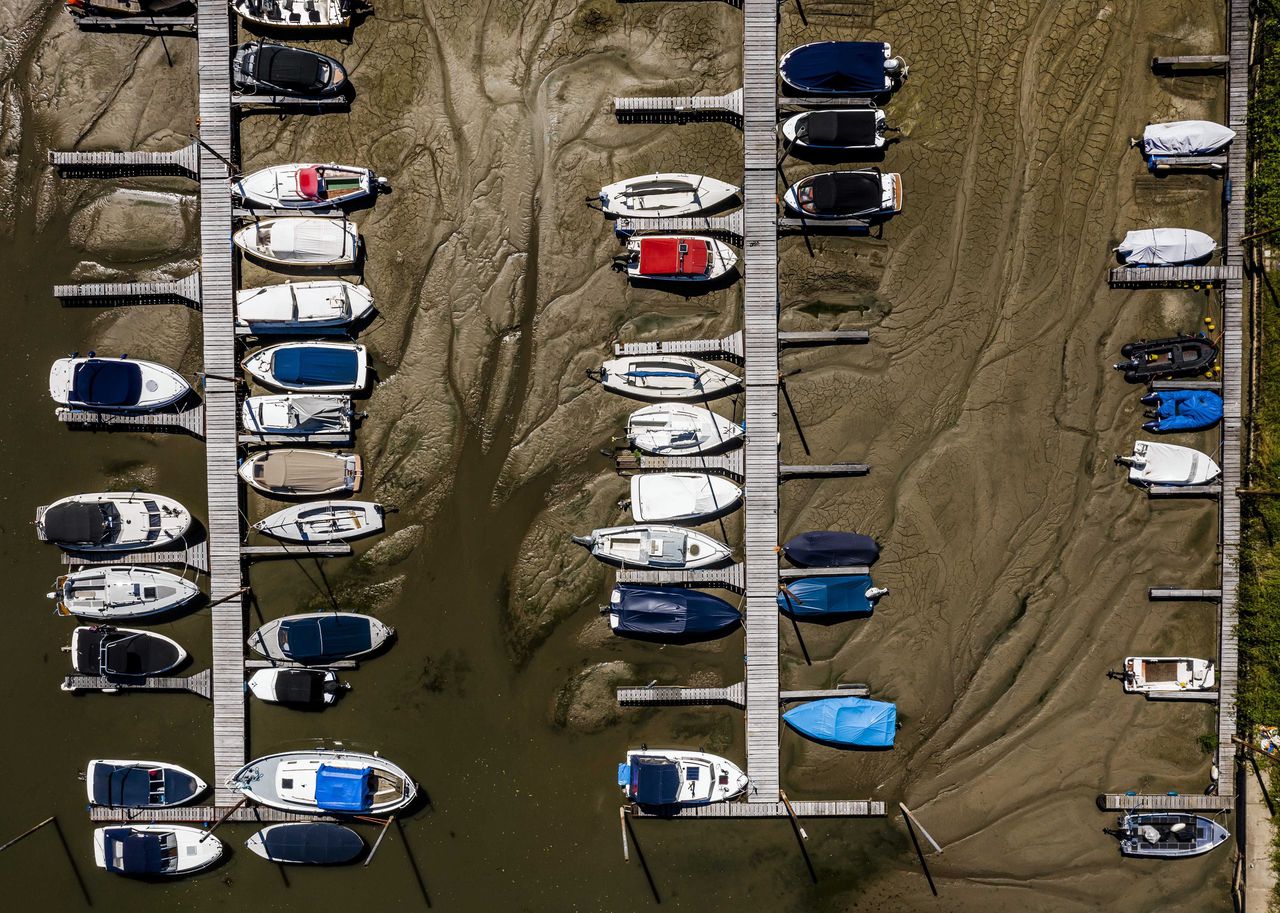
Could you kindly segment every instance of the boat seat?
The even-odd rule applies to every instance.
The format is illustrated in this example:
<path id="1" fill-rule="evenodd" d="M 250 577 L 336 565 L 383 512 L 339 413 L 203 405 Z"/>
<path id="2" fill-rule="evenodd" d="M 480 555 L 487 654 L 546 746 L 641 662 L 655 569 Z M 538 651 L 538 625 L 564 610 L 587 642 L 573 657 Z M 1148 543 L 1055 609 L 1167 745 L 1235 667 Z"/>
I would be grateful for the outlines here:
<path id="1" fill-rule="evenodd" d="M 301 14 L 294 12 L 288 16 L 290 23 L 299 23 L 301 20 Z"/>
<path id="2" fill-rule="evenodd" d="M 318 10 L 312 8 L 308 10 L 308 14 L 309 20 L 313 23 L 319 23 L 321 18 Z"/>

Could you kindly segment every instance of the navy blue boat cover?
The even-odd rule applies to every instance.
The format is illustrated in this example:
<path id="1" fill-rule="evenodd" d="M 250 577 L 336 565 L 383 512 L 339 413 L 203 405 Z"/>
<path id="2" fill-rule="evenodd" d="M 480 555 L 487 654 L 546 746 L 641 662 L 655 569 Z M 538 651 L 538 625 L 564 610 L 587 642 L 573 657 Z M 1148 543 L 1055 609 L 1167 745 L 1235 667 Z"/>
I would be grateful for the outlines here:
<path id="1" fill-rule="evenodd" d="M 360 836 L 348 827 L 332 823 L 317 822 L 313 823 L 292 823 L 274 826 L 263 831 L 262 846 L 270 859 L 283 862 L 310 864 L 338 864 L 351 861 L 364 849 L 364 843 Z"/>
<path id="2" fill-rule="evenodd" d="M 74 402 L 97 406 L 114 407 L 135 405 L 139 400 L 142 388 L 142 373 L 139 365 L 125 361 L 92 359 L 81 363 L 75 367 L 71 395 Z"/>
<path id="3" fill-rule="evenodd" d="M 1175 390 L 1149 394 L 1141 399 L 1143 403 L 1156 406 L 1157 418 L 1144 424 L 1143 429 L 1162 432 L 1199 430 L 1213 426 L 1223 418 L 1223 401 L 1217 393 L 1205 390 Z"/>
<path id="4" fill-rule="evenodd" d="M 282 651 L 290 658 L 304 663 L 322 660 L 343 658 L 367 651 L 372 647 L 372 636 L 369 620 L 360 616 L 345 614 L 336 614 L 315 618 L 285 619 L 280 624 Z"/>
<path id="5" fill-rule="evenodd" d="M 813 740 L 841 747 L 887 748 L 892 747 L 896 730 L 896 704 L 856 697 L 823 699 L 802 704 L 786 712 L 783 716 L 784 721 L 795 730 Z"/>
<path id="6" fill-rule="evenodd" d="M 676 763 L 665 758 L 637 756 L 630 761 L 630 780 L 629 795 L 632 800 L 643 805 L 669 805 L 677 802 L 682 785 L 679 776 L 679 767 Z"/>
<path id="7" fill-rule="evenodd" d="M 287 384 L 327 386 L 356 383 L 358 367 L 358 355 L 354 348 L 317 347 L 291 347 L 277 351 L 272 358 L 272 372 L 277 380 Z"/>
<path id="8" fill-rule="evenodd" d="M 616 591 L 619 597 L 611 604 L 611 611 L 618 616 L 617 632 L 650 635 L 686 635 L 716 632 L 740 623 L 741 613 L 727 602 L 712 595 L 695 590 L 677 587 L 641 587 L 619 586 Z"/>
<path id="9" fill-rule="evenodd" d="M 162 838 L 159 834 L 139 832 L 127 827 L 105 829 L 104 836 L 105 862 L 108 871 L 129 875 L 158 874 L 164 872 L 164 862 L 162 856 Z"/>
<path id="10" fill-rule="evenodd" d="M 317 806 L 325 810 L 340 811 L 365 811 L 369 809 L 373 791 L 373 778 L 372 767 L 352 768 L 321 764 L 316 772 L 315 798 Z"/>
<path id="11" fill-rule="evenodd" d="M 145 808 L 153 805 L 151 795 L 151 770 L 137 765 L 113 765 L 100 762 L 94 765 L 93 800 L 97 804 L 116 807 Z M 166 769 L 157 769 L 156 773 L 163 776 L 163 790 L 155 805 L 175 804 L 190 798 L 195 794 L 196 783 L 190 776 Z"/>
<path id="12" fill-rule="evenodd" d="M 871 615 L 874 606 L 864 593 L 873 585 L 869 575 L 843 575 L 830 577 L 808 578 L 786 582 L 786 589 L 778 593 L 777 600 L 780 610 L 793 617 Z"/>
<path id="13" fill-rule="evenodd" d="M 836 531 L 811 531 L 795 536 L 783 545 L 783 555 L 793 564 L 800 567 L 829 567 L 868 566 L 877 562 L 880 552 L 879 546 L 872 537 L 852 532 Z"/>
<path id="14" fill-rule="evenodd" d="M 882 42 L 850 41 L 824 41 L 805 45 L 792 51 L 781 64 L 780 70 L 783 80 L 796 89 L 822 95 L 878 94 L 885 92 L 885 46 Z"/>

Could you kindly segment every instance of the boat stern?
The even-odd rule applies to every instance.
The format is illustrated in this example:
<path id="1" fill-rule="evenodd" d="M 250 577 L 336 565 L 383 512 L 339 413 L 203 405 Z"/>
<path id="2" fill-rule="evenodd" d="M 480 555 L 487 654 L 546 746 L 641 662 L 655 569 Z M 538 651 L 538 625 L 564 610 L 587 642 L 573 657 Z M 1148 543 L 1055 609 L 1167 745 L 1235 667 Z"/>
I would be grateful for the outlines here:
<path id="1" fill-rule="evenodd" d="M 73 358 L 63 358 L 55 361 L 50 369 L 49 378 L 49 390 L 51 398 L 59 405 L 68 405 L 73 384 L 75 364 L 80 360 Z"/>

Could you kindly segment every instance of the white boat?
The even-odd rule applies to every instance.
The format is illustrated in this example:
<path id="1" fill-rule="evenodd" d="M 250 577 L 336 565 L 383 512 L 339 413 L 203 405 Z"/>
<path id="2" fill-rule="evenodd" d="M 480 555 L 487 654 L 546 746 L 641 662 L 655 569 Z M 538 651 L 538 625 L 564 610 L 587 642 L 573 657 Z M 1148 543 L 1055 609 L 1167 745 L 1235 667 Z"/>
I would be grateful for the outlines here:
<path id="1" fill-rule="evenodd" d="M 803 112 L 793 115 L 783 122 L 780 129 L 785 143 L 797 149 L 808 148 L 826 150 L 879 150 L 886 145 L 886 116 L 883 110 L 873 107 L 860 108 L 842 108 Z"/>
<path id="2" fill-rule="evenodd" d="M 227 779 L 226 786 L 260 804 L 283 810 L 305 813 L 386 814 L 409 805 L 417 795 L 417 786 L 405 771 L 393 763 L 376 755 L 345 751 L 323 750 L 304 750 L 271 755 L 252 761 Z"/>
<path id="3" fill-rule="evenodd" d="M 340 330 L 365 318 L 373 309 L 373 297 L 368 287 L 337 279 L 326 279 L 285 283 L 242 290 L 236 293 L 236 327 L 255 334 L 287 333 L 298 334 Z"/>
<path id="4" fill-rule="evenodd" d="M 598 378 L 604 387 L 614 392 L 642 399 L 700 401 L 724 395 L 738 388 L 741 382 L 738 376 L 704 361 L 677 355 L 654 354 L 650 355 L 621 357 L 604 362 Z"/>
<path id="5" fill-rule="evenodd" d="M 252 525 L 252 529 L 282 540 L 300 542 L 326 542 L 351 540 L 380 532 L 384 525 L 384 509 L 379 503 L 356 501 L 317 501 L 291 506 L 276 512 Z"/>
<path id="6" fill-rule="evenodd" d="M 169 406 L 184 398 L 191 390 L 190 384 L 178 373 L 163 365 L 124 358 L 110 359 L 74 357 L 59 359 L 52 364 L 49 377 L 49 388 L 52 399 L 60 405 L 97 411 L 128 412 L 148 412 Z"/>
<path id="7" fill-rule="evenodd" d="M 1156 858 L 1183 858 L 1200 855 L 1208 852 L 1225 842 L 1231 835 L 1220 823 L 1203 816 L 1174 812 L 1123 815 L 1119 818 L 1116 829 L 1103 830 L 1119 839 L 1122 854 L 1126 856 Z"/>
<path id="8" fill-rule="evenodd" d="M 170 498 L 142 492 L 99 492 L 69 496 L 37 510 L 36 529 L 39 540 L 53 542 L 66 549 L 89 552 L 112 552 L 165 547 L 182 538 L 191 526 L 191 514 L 178 502 Z"/>
<path id="9" fill-rule="evenodd" d="M 1196 449 L 1159 442 L 1137 440 L 1131 457 L 1118 456 L 1115 461 L 1129 468 L 1128 480 L 1140 486 L 1161 485 L 1190 486 L 1208 484 L 1220 476 L 1220 467 L 1210 458 Z"/>
<path id="10" fill-rule="evenodd" d="M 294 267 L 335 268 L 353 266 L 358 258 L 360 239 L 356 226 L 345 219 L 291 216 L 262 219 L 247 223 L 233 234 L 233 242 L 245 252 L 268 263 Z"/>
<path id="11" fill-rule="evenodd" d="M 267 435 L 295 435 L 302 437 L 317 434 L 351 434 L 353 414 L 350 397 L 345 395 L 286 394 L 248 397 L 243 403 L 241 413 L 243 429 L 248 433 Z"/>
<path id="12" fill-rule="evenodd" d="M 223 855 L 223 846 L 217 838 L 198 828 L 171 824 L 128 824 L 94 829 L 94 853 L 96 866 L 115 874 L 143 878 L 183 876 L 213 866 Z"/>
<path id="13" fill-rule="evenodd" d="M 174 807 L 194 800 L 207 789 L 207 784 L 194 773 L 177 765 L 159 761 L 137 760 L 97 759 L 88 762 L 85 777 L 88 799 L 91 804 L 106 807 L 146 809 Z"/>
<path id="14" fill-rule="evenodd" d="M 718 207 L 737 196 L 741 188 L 707 176 L 685 173 L 656 173 L 622 180 L 606 186 L 600 190 L 599 200 L 605 214 L 620 217 L 675 217 L 692 215 Z"/>
<path id="15" fill-rule="evenodd" d="M 1141 143 L 1143 151 L 1147 156 L 1191 156 L 1212 154 L 1218 152 L 1235 138 L 1235 131 L 1218 123 L 1200 120 L 1188 120 L 1146 125 Z"/>
<path id="16" fill-rule="evenodd" d="M 309 666 L 322 666 L 366 655 L 380 649 L 395 633 L 393 628 L 370 616 L 347 612 L 323 612 L 289 616 L 267 622 L 248 637 L 248 645 L 256 652 L 269 658 Z"/>
<path id="17" fill-rule="evenodd" d="M 315 30 L 331 30 L 344 29 L 351 25 L 352 5 L 350 0 L 231 0 L 231 9 L 243 19 L 276 29 Z"/>
<path id="18" fill-rule="evenodd" d="M 631 508 L 634 520 L 638 523 L 699 523 L 735 510 L 741 502 L 743 493 L 741 488 L 726 478 L 695 472 L 638 473 L 631 478 Z"/>
<path id="19" fill-rule="evenodd" d="M 322 669 L 273 667 L 257 670 L 248 680 L 248 690 L 258 699 L 268 703 L 277 703 L 314 709 L 335 703 L 338 695 L 346 686 L 340 682 L 335 671 Z"/>
<path id="20" fill-rule="evenodd" d="M 672 455 L 704 453 L 725 448 L 739 441 L 743 434 L 743 427 L 727 418 L 702 407 L 678 403 L 658 403 L 638 409 L 629 416 L 626 433 L 631 445 L 645 452 L 657 455 Z"/>
<path id="21" fill-rule="evenodd" d="M 637 525 L 594 530 L 589 536 L 573 537 L 574 542 L 590 550 L 595 557 L 608 563 L 631 568 L 678 569 L 692 569 L 724 563 L 731 557 L 731 551 L 726 545 L 702 533 L 667 525 Z"/>
<path id="22" fill-rule="evenodd" d="M 241 363 L 243 369 L 262 384 L 294 392 L 321 393 L 359 392 L 368 384 L 368 361 L 366 347 L 357 343 L 313 340 L 280 343 L 249 353 Z"/>
<path id="23" fill-rule="evenodd" d="M 157 633 L 105 625 L 77 627 L 73 632 L 69 651 L 74 671 L 81 674 L 112 679 L 139 679 L 162 675 L 180 666 L 187 658 L 187 653 L 176 641 Z"/>
<path id="24" fill-rule="evenodd" d="M 1184 657 L 1126 656 L 1122 687 L 1129 693 L 1170 693 L 1211 690 L 1215 683 L 1215 671 L 1212 660 Z"/>
<path id="25" fill-rule="evenodd" d="M 671 282 L 704 282 L 719 279 L 737 266 L 738 256 L 728 244 L 708 237 L 668 235 L 645 235 L 632 237 L 627 240 L 626 269 L 629 278 L 636 281 Z"/>
<path id="26" fill-rule="evenodd" d="M 619 765 L 617 782 L 627 800 L 643 806 L 661 807 L 705 805 L 732 800 L 743 794 L 749 785 L 749 779 L 740 768 L 723 757 L 699 751 L 642 748 L 628 751 L 626 762 Z"/>
<path id="27" fill-rule="evenodd" d="M 385 179 L 380 179 L 368 168 L 335 164 L 294 163 L 268 167 L 232 181 L 232 193 L 246 203 L 263 207 L 304 210 L 325 209 L 350 205 L 374 194 L 386 186 Z"/>
<path id="28" fill-rule="evenodd" d="M 184 606 L 199 596 L 202 591 L 195 583 L 170 572 L 138 565 L 89 567 L 58 577 L 48 598 L 58 600 L 57 607 L 60 614 L 104 620 L 133 619 L 164 613 Z"/>
<path id="29" fill-rule="evenodd" d="M 273 448 L 251 455 L 240 466 L 239 475 L 248 484 L 265 494 L 280 497 L 314 497 L 359 490 L 362 479 L 361 458 L 355 454 L 345 454 L 328 451 L 285 448 Z"/>
<path id="30" fill-rule="evenodd" d="M 1129 231 L 1115 251 L 1126 266 L 1172 266 L 1197 261 L 1208 257 L 1218 248 L 1213 238 L 1201 231 L 1179 228 L 1155 228 Z"/>
<path id="31" fill-rule="evenodd" d="M 818 219 L 880 219 L 899 213 L 903 207 L 903 194 L 901 174 L 881 172 L 877 169 L 864 169 L 853 171 L 834 171 L 809 176 L 798 181 L 787 190 L 783 198 L 786 208 L 807 218 Z"/>

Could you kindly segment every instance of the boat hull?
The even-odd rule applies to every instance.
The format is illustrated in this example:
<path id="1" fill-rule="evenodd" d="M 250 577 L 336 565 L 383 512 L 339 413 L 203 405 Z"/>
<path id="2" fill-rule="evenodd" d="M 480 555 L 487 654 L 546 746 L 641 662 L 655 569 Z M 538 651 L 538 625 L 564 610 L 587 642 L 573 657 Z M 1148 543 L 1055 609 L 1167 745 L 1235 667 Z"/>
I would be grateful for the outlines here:
<path id="1" fill-rule="evenodd" d="M 720 415 L 702 407 L 675 403 L 659 403 L 634 411 L 628 419 L 627 436 L 631 445 L 647 453 L 664 456 L 710 453 L 726 449 L 740 442 L 743 432 L 742 426 Z"/>
<path id="2" fill-rule="evenodd" d="M 270 63 L 266 75 L 259 76 L 260 63 L 259 56 L 266 42 L 247 42 L 238 48 L 233 62 L 232 77 L 234 86 L 243 93 L 300 98 L 326 98 L 339 94 L 346 85 L 346 75 L 342 64 L 334 58 L 314 51 L 285 46 L 275 46 L 290 56 L 294 65 L 283 67 L 286 73 L 295 74 L 299 71 L 301 58 L 309 58 L 313 77 L 308 83 L 295 77 L 289 85 L 271 79 Z"/>
<path id="3" fill-rule="evenodd" d="M 785 143 L 789 144 L 795 149 L 811 149 L 827 151 L 839 150 L 850 151 L 872 151 L 884 148 L 886 141 L 883 133 L 887 118 L 881 109 L 853 108 L 855 109 L 833 109 L 829 113 L 839 115 L 852 112 L 857 115 L 872 114 L 875 126 L 874 137 L 870 143 L 842 144 L 816 142 L 809 138 L 799 136 L 799 127 L 812 112 L 804 112 L 794 115 L 783 122 L 780 128 Z"/>
<path id="4" fill-rule="evenodd" d="M 51 597 L 59 599 L 59 611 L 79 617 L 105 621 L 139 618 L 162 614 L 183 607 L 201 595 L 201 591 L 195 583 L 173 573 L 137 565 L 122 565 L 105 567 L 91 567 L 62 576 L 56 582 Z"/>
<path id="5" fill-rule="evenodd" d="M 649 218 L 690 216 L 723 206 L 738 195 L 740 188 L 722 181 L 701 175 L 685 173 L 656 173 L 619 181 L 601 188 L 599 198 L 602 209 L 608 215 L 618 217 Z"/>
<path id="6" fill-rule="evenodd" d="M 362 463 L 359 455 L 310 450 L 283 448 L 274 448 L 256 453 L 244 461 L 237 472 L 247 484 L 266 495 L 281 498 L 315 497 L 359 490 L 362 480 Z M 295 456 L 306 464 L 298 475 L 292 477 L 287 468 L 277 475 L 271 465 Z M 325 462 L 332 465 L 327 473 L 323 471 Z"/>
<path id="7" fill-rule="evenodd" d="M 342 751 L 315 750 L 283 753 L 256 759 L 228 778 L 225 786 L 263 805 L 281 810 L 309 814 L 386 814 L 410 805 L 417 796 L 417 785 L 405 771 L 390 761 L 375 755 Z M 373 772 L 380 788 L 360 809 L 323 807 L 314 796 L 317 773 L 322 764 L 332 768 L 353 770 L 368 769 Z M 291 786 L 284 786 L 286 779 Z"/>
<path id="8" fill-rule="evenodd" d="M 85 775 L 87 797 L 90 804 L 108 807 L 139 808 L 163 808 L 180 806 L 195 800 L 207 790 L 208 784 L 191 771 L 174 764 L 158 761 L 107 759 L 95 759 L 88 763 Z M 122 785 L 118 792 L 111 781 L 131 772 L 141 773 L 162 772 L 165 777 L 164 790 L 159 801 L 154 801 L 149 788 L 146 803 L 129 801 L 136 797 L 125 794 L 135 790 Z M 176 786 L 173 799 L 167 793 L 172 786 Z"/>
<path id="9" fill-rule="evenodd" d="M 739 508 L 744 493 L 739 486 L 725 478 L 704 473 L 641 473 L 631 477 L 631 504 L 633 519 L 638 523 L 659 523 L 696 524 L 730 513 Z"/>
<path id="10" fill-rule="evenodd" d="M 282 343 L 264 348 L 251 353 L 242 360 L 241 367 L 261 384 L 288 392 L 305 393 L 353 393 L 363 391 L 368 383 L 368 361 L 366 347 L 355 343 L 314 341 Z M 348 377 L 330 381 L 316 377 L 294 379 L 282 376 L 276 365 L 276 359 L 294 352 L 331 353 L 336 356 L 354 355 L 353 373 Z"/>
<path id="11" fill-rule="evenodd" d="M 354 613 L 329 613 L 325 612 L 295 615 L 269 621 L 256 630 L 248 639 L 248 646 L 256 652 L 270 659 L 320 666 L 336 661 L 369 655 L 380 650 L 394 634 L 394 629 L 371 617 Z M 343 620 L 358 619 L 362 622 L 361 639 L 357 642 L 348 637 L 330 652 L 299 654 L 298 643 L 282 643 L 281 633 L 283 622 L 307 622 L 332 618 L 336 615 Z"/>
<path id="12" fill-rule="evenodd" d="M 341 865 L 355 860 L 365 849 L 364 841 L 356 832 L 344 826 L 327 822 L 290 822 L 271 825 L 253 834 L 245 843 L 246 848 L 262 858 L 278 864 L 321 865 Z"/>
<path id="13" fill-rule="evenodd" d="M 351 24 L 351 4 L 345 0 L 320 0 L 311 8 L 299 0 L 285 0 L 278 5 L 260 0 L 232 0 L 231 8 L 238 16 L 246 21 L 273 29 L 297 31 L 318 31 L 347 29 Z"/>
<path id="14" fill-rule="evenodd" d="M 626 799 L 643 807 L 675 809 L 702 806 L 734 800 L 745 792 L 751 781 L 736 764 L 722 757 L 704 752 L 678 749 L 644 749 L 628 751 L 626 761 L 618 767 L 618 783 Z"/>
<path id="15" fill-rule="evenodd" d="M 133 874 L 110 869 L 106 851 L 108 831 L 130 831 L 145 834 L 172 834 L 176 843 L 176 864 L 172 871 L 140 873 L 135 877 L 180 877 L 206 869 L 217 863 L 223 855 L 223 846 L 217 838 L 198 828 L 178 825 L 160 824 L 128 824 L 130 825 L 99 828 L 94 830 L 94 848 L 95 862 L 98 867 L 110 870 L 115 874 Z"/>
<path id="16" fill-rule="evenodd" d="M 683 284 L 709 282 L 722 278 L 738 267 L 738 256 L 728 244 L 712 238 L 699 236 L 660 235 L 644 235 L 629 238 L 626 243 L 630 258 L 627 264 L 627 273 L 630 280 L 637 283 L 674 283 Z M 686 269 L 688 257 L 677 257 L 670 266 L 665 265 L 655 270 L 650 264 L 649 256 L 655 242 L 687 246 L 700 245 L 705 251 L 705 267 L 694 273 Z M 700 256 L 698 262 L 704 262 Z"/>
<path id="17" fill-rule="evenodd" d="M 352 205 L 374 195 L 377 178 L 370 169 L 347 165 L 310 163 L 274 166 L 251 173 L 232 182 L 232 194 L 246 203 L 269 209 L 310 210 L 323 210 Z M 318 172 L 330 187 L 336 180 L 353 186 L 343 192 L 309 195 L 300 189 L 304 178 L 299 176 L 305 172 Z"/>
<path id="18" fill-rule="evenodd" d="M 317 434 L 331 434 L 350 435 L 352 427 L 351 397 L 343 395 L 312 395 L 298 396 L 288 394 L 266 396 L 248 397 L 242 405 L 241 416 L 243 429 L 249 433 L 267 435 L 295 436 L 300 439 Z"/>
<path id="19" fill-rule="evenodd" d="M 236 327 L 246 332 L 259 335 L 274 334 L 335 333 L 365 319 L 373 310 L 373 297 L 368 287 L 337 279 L 285 283 L 242 290 L 236 293 Z"/>
<path id="20" fill-rule="evenodd" d="M 50 370 L 49 381 L 50 396 L 58 405 L 99 412 L 120 413 L 144 413 L 166 408 L 185 398 L 191 391 L 191 386 L 181 375 L 166 366 L 150 362 L 124 359 L 68 358 L 55 361 Z M 139 369 L 135 389 L 124 393 L 132 402 L 107 402 L 86 400 L 77 394 L 77 380 L 98 366 L 109 367 L 115 364 Z"/>
<path id="21" fill-rule="evenodd" d="M 233 243 L 251 257 L 267 264 L 292 268 L 333 269 L 354 266 L 359 256 L 360 238 L 355 226 L 345 220 L 299 216 L 287 216 L 254 221 L 238 229 L 232 236 Z"/>
<path id="22" fill-rule="evenodd" d="M 600 529 L 596 530 L 589 536 L 575 539 L 601 561 L 621 567 L 684 570 L 716 566 L 727 562 L 732 556 L 730 549 L 723 543 L 697 531 L 671 526 L 651 524 Z"/>
<path id="23" fill-rule="evenodd" d="M 157 549 L 173 544 L 182 538 L 190 528 L 192 521 L 190 513 L 176 500 L 155 494 L 136 492 L 103 492 L 69 496 L 38 510 L 36 525 L 38 537 L 43 541 L 52 541 L 68 551 L 91 553 L 107 553 Z M 59 538 L 59 531 L 48 529 L 56 509 L 65 505 L 98 506 L 108 504 L 116 509 L 119 519 L 111 538 L 98 541 L 74 541 Z"/>
<path id="24" fill-rule="evenodd" d="M 302 543 L 313 542 L 349 541 L 382 532 L 384 525 L 384 512 L 381 505 L 373 502 L 347 501 L 317 501 L 286 508 L 273 514 L 254 524 L 253 529 L 278 539 Z"/>
<path id="25" fill-rule="evenodd" d="M 741 379 L 736 375 L 703 361 L 680 356 L 651 355 L 623 357 L 606 361 L 601 368 L 601 383 L 607 390 L 637 399 L 653 401 L 702 401 L 726 395 L 740 387 Z"/>

